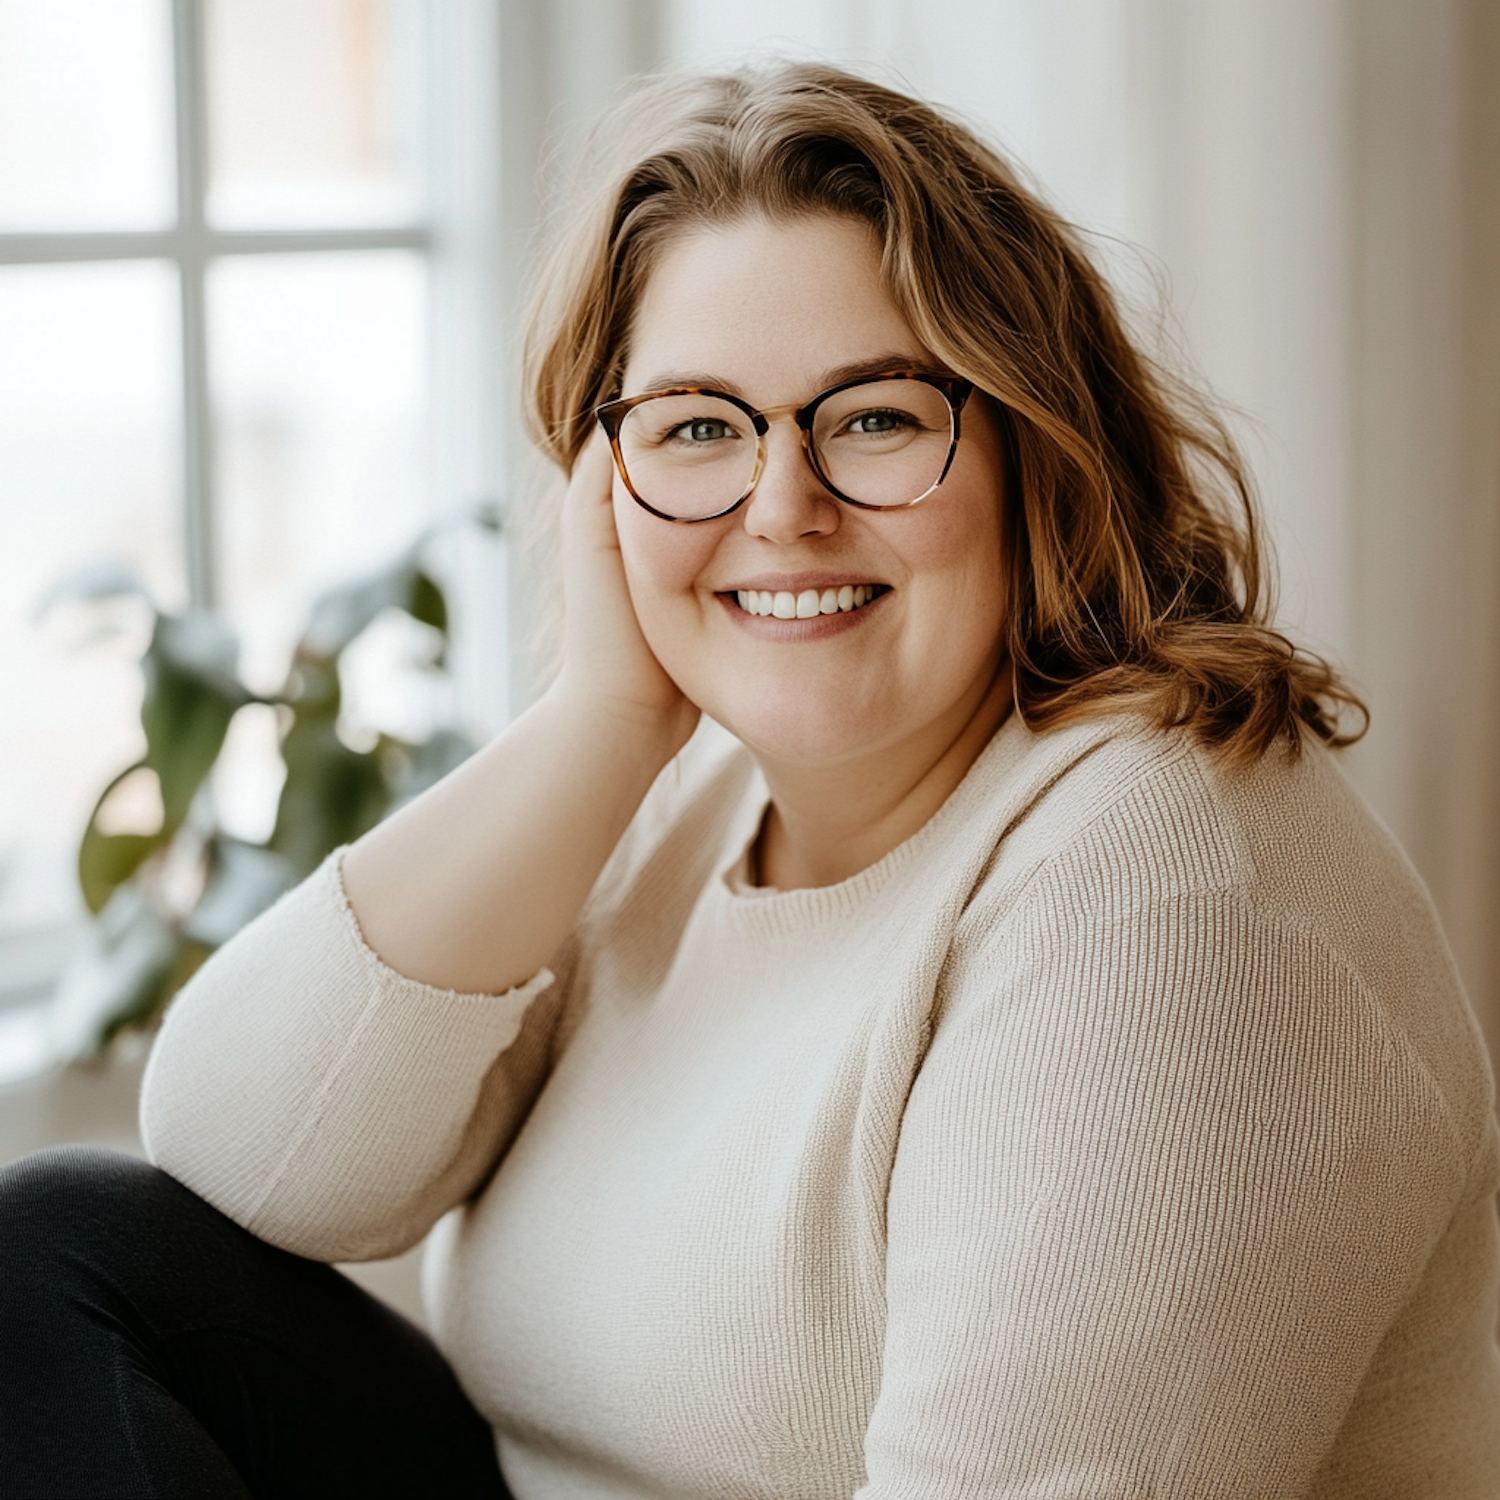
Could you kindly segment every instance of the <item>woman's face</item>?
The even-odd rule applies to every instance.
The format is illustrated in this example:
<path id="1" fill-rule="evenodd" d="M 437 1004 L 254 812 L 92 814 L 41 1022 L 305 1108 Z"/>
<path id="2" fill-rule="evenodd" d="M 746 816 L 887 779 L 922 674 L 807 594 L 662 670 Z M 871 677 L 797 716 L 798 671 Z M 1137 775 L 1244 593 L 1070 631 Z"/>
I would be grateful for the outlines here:
<path id="1" fill-rule="evenodd" d="M 638 506 L 616 474 L 614 508 L 630 592 L 646 639 L 664 668 L 691 700 L 767 760 L 821 765 L 866 759 L 894 746 L 947 748 L 983 701 L 1001 662 L 1006 604 L 1002 560 L 1003 445 L 993 409 L 976 394 L 962 412 L 962 436 L 948 476 L 928 498 L 909 508 L 870 512 L 842 503 L 823 487 L 804 458 L 799 431 L 790 419 L 771 421 L 765 469 L 749 500 L 727 517 L 685 525 L 664 521 Z M 755 218 L 688 234 L 663 252 L 636 316 L 622 389 L 627 397 L 674 385 L 711 386 L 740 396 L 759 409 L 806 402 L 856 368 L 937 367 L 880 283 L 878 245 L 867 226 L 849 219 L 820 215 L 782 224 Z M 876 589 L 864 607 L 803 620 L 749 614 L 738 602 L 739 591 L 800 594 L 844 587 Z"/>

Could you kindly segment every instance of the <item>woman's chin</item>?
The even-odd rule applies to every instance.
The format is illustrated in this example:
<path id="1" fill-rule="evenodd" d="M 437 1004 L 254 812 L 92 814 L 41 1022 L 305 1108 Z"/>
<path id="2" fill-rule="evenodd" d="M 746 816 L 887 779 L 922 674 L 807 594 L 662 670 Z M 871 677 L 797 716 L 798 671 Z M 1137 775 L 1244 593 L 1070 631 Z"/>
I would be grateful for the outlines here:
<path id="1" fill-rule="evenodd" d="M 831 710 L 828 705 L 803 701 L 778 708 L 758 706 L 741 710 L 729 705 L 704 705 L 705 713 L 729 730 L 762 762 L 811 768 L 836 765 L 877 752 L 891 740 L 889 721 L 872 714 Z"/>

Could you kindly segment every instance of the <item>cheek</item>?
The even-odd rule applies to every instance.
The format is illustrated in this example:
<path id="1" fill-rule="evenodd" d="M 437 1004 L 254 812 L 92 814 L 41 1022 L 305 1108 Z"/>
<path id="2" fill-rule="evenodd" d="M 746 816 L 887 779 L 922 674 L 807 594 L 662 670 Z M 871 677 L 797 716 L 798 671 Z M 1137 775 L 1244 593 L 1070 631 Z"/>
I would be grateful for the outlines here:
<path id="1" fill-rule="evenodd" d="M 954 503 L 920 517 L 912 511 L 913 524 L 908 535 L 893 539 L 915 582 L 942 596 L 964 612 L 949 623 L 956 628 L 978 616 L 992 622 L 1003 615 L 1006 571 L 998 502 L 987 486 L 965 495 L 950 495 Z"/>
<path id="2" fill-rule="evenodd" d="M 911 570 L 913 593 L 906 663 L 921 685 L 918 690 L 924 702 L 942 701 L 955 692 L 968 691 L 976 677 L 992 674 L 1004 652 L 1008 621 L 1008 592 L 999 515 L 984 496 L 981 503 L 957 505 L 931 517 L 933 524 L 918 535 L 916 528 L 903 551 Z"/>

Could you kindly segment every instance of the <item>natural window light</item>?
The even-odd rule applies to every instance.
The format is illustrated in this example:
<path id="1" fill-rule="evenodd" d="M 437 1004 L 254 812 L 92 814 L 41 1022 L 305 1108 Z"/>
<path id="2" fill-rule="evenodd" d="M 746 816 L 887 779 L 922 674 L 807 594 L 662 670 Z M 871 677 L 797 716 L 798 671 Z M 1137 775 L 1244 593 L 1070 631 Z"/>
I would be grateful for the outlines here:
<path id="1" fill-rule="evenodd" d="M 163 607 L 210 606 L 224 610 L 243 641 L 242 672 L 252 689 L 275 689 L 315 594 L 391 558 L 452 498 L 436 493 L 430 431 L 432 230 L 425 169 L 436 50 L 433 6 L 420 0 L 0 0 L 0 777 L 0 1010 L 40 1001 L 82 929 L 74 866 L 77 840 L 101 787 L 139 753 L 141 611 L 98 612 L 70 604 L 43 611 L 51 587 L 79 569 L 113 560 L 134 569 Z M 214 788 L 246 837 L 268 825 L 280 779 L 271 711 L 245 710 Z"/>

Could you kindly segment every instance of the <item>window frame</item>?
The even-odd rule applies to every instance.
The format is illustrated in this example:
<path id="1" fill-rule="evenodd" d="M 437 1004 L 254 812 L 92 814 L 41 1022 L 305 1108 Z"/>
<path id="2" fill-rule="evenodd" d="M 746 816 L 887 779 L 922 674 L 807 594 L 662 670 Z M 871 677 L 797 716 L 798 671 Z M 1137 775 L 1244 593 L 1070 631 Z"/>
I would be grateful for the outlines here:
<path id="1" fill-rule="evenodd" d="M 180 457 L 182 552 L 190 605 L 211 610 L 220 602 L 216 548 L 216 477 L 205 290 L 208 271 L 215 261 L 231 256 L 404 248 L 424 255 L 430 276 L 436 273 L 433 197 L 429 182 L 423 217 L 411 223 L 343 228 L 240 230 L 216 228 L 207 219 L 207 65 L 201 0 L 170 0 L 176 185 L 174 225 L 161 230 L 131 231 L 89 230 L 0 234 L 0 266 L 152 260 L 168 262 L 178 274 L 181 399 Z M 429 122 L 441 93 L 437 74 L 442 64 L 431 34 L 424 37 L 424 66 Z"/>
<path id="2" fill-rule="evenodd" d="M 506 369 L 507 335 L 524 251 L 503 235 L 510 164 L 501 160 L 502 92 L 529 73 L 523 49 L 501 42 L 507 21 L 498 0 L 423 0 L 421 18 L 425 182 L 422 213 L 411 222 L 359 227 L 264 230 L 217 229 L 207 220 L 207 66 L 202 0 L 169 0 L 172 35 L 173 146 L 176 172 L 175 223 L 158 230 L 72 230 L 0 233 L 0 266 L 165 261 L 178 275 L 181 400 L 178 457 L 180 492 L 178 545 L 190 606 L 213 609 L 221 603 L 216 552 L 216 469 L 205 294 L 207 272 L 221 258 L 245 255 L 399 249 L 423 256 L 428 286 L 428 469 L 423 478 L 434 519 L 481 506 L 499 517 L 514 445 L 505 413 L 515 394 Z M 511 620 L 517 594 L 511 576 L 521 563 L 501 533 L 499 547 L 472 548 L 458 557 L 452 602 L 464 612 L 464 633 L 455 643 L 453 664 L 463 720 L 486 734 L 502 727 L 515 709 Z M 81 942 L 87 923 L 0 929 L 0 1029 L 46 1012 L 56 979 Z"/>
<path id="3" fill-rule="evenodd" d="M 215 228 L 205 220 L 207 71 L 201 0 L 171 0 L 177 222 L 159 231 L 81 230 L 0 234 L 0 266 L 165 260 L 179 277 L 182 397 L 180 546 L 191 605 L 213 609 L 219 602 L 215 540 L 216 484 L 204 288 L 208 267 L 225 256 L 402 248 L 425 258 L 429 304 L 429 495 L 434 518 L 482 508 L 500 522 L 498 545 L 443 546 L 461 623 L 452 660 L 462 721 L 482 737 L 499 730 L 538 695 L 550 672 L 532 640 L 534 620 L 546 607 L 550 587 L 526 549 L 510 545 L 513 516 L 540 483 L 522 429 L 515 353 L 539 207 L 589 124 L 626 78 L 663 64 L 663 0 L 550 0 L 547 6 L 503 0 L 422 0 L 425 208 L 416 222 L 359 228 L 258 231 Z M 82 928 L 0 931 L 0 1018 L 44 997 Z"/>

